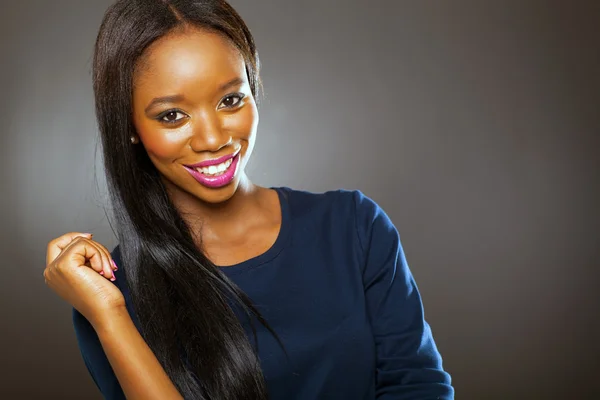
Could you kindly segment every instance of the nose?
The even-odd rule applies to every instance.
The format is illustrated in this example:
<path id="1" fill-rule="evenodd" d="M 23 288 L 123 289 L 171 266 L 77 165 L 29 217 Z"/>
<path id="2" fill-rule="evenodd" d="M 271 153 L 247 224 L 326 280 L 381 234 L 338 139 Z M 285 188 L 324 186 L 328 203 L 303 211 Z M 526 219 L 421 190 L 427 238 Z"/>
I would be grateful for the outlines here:
<path id="1" fill-rule="evenodd" d="M 226 133 L 220 120 L 216 112 L 206 112 L 192 117 L 192 134 L 189 140 L 189 144 L 193 151 L 198 152 L 203 152 L 207 151 L 212 152 L 217 152 L 222 148 L 230 144 L 232 140 L 232 137 Z"/>

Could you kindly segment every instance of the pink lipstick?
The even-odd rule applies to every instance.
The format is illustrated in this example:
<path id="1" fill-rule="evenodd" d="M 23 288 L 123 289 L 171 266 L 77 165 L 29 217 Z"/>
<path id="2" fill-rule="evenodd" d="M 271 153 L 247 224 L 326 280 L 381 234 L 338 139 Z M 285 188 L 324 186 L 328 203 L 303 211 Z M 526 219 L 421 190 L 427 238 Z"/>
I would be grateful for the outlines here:
<path id="1" fill-rule="evenodd" d="M 207 167 L 213 165 L 218 165 L 227 161 L 230 159 L 235 157 L 239 152 L 238 150 L 238 152 L 227 155 L 216 159 L 206 160 L 202 162 L 196 163 L 198 164 L 187 165 L 188 167 L 193 168 L 202 168 Z"/>
<path id="2" fill-rule="evenodd" d="M 196 164 L 183 166 L 191 174 L 194 179 L 204 186 L 211 188 L 219 188 L 228 185 L 234 178 L 236 174 L 240 156 L 239 150 L 237 153 L 231 154 L 226 156 L 211 160 L 204 161 Z M 210 167 L 214 168 L 210 171 L 207 171 Z M 204 168 L 204 172 L 200 170 Z M 221 170 L 226 167 L 224 171 Z M 220 164 L 226 164 L 223 166 Z"/>

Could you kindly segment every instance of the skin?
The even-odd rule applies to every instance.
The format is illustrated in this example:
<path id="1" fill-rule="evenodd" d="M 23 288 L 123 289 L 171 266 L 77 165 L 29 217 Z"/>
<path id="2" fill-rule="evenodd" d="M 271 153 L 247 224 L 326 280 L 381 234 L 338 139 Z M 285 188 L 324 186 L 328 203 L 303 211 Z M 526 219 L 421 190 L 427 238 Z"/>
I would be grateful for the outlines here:
<path id="1" fill-rule="evenodd" d="M 51 241 L 47 249 L 47 265 L 43 274 L 47 285 L 82 314 L 95 329 L 104 351 L 111 365 L 127 399 L 136 400 L 182 399 L 182 397 L 136 328 L 126 308 L 124 298 L 118 287 L 109 282 L 107 277 L 116 267 L 112 261 L 109 252 L 104 246 L 93 240 L 91 234 L 73 232 L 65 234 Z M 99 273 L 105 270 L 104 277 Z"/>
<path id="2" fill-rule="evenodd" d="M 233 44 L 219 34 L 189 28 L 184 31 L 171 34 L 157 41 L 147 51 L 134 74 L 133 116 L 140 143 L 146 150 L 152 162 L 161 174 L 173 201 L 191 227 L 207 256 L 218 265 L 224 266 L 238 263 L 263 253 L 275 242 L 281 223 L 279 202 L 276 191 L 254 185 L 244 171 L 254 146 L 259 118 L 257 107 L 250 88 L 243 58 Z M 240 151 L 240 162 L 233 182 L 221 188 L 208 188 L 198 183 L 183 166 L 231 154 Z M 153 99 L 176 96 L 174 101 L 153 103 Z"/>

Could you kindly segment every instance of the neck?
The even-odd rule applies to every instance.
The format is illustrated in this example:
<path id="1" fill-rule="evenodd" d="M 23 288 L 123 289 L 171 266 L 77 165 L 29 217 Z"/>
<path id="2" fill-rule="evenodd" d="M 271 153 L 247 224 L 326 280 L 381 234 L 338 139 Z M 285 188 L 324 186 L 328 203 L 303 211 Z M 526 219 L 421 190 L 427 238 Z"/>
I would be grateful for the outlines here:
<path id="1" fill-rule="evenodd" d="M 209 203 L 187 193 L 171 191 L 171 198 L 177 208 L 195 236 L 202 241 L 222 240 L 238 236 L 256 219 L 261 217 L 263 213 L 259 199 L 265 189 L 252 183 L 248 177 L 244 174 L 234 195 L 226 201 L 215 203 Z"/>

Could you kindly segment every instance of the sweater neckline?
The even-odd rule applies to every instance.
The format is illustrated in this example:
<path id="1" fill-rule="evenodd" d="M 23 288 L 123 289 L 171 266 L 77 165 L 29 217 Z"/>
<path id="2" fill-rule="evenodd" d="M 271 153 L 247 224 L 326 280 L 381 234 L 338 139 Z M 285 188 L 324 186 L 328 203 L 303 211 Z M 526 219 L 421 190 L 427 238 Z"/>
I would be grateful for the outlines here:
<path id="1" fill-rule="evenodd" d="M 272 260 L 278 256 L 285 247 L 289 238 L 291 229 L 291 224 L 290 207 L 287 193 L 283 193 L 285 188 L 277 187 L 270 187 L 277 192 L 279 200 L 281 215 L 281 226 L 277 238 L 271 247 L 263 253 L 257 256 L 236 264 L 228 266 L 218 266 L 219 269 L 228 276 L 234 275 L 260 266 Z"/>

